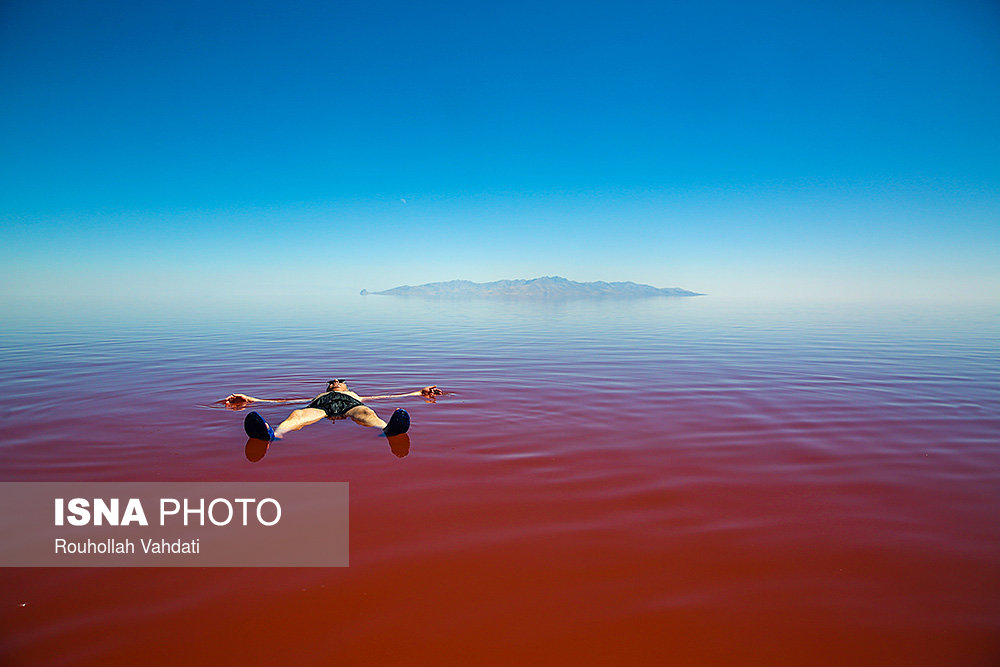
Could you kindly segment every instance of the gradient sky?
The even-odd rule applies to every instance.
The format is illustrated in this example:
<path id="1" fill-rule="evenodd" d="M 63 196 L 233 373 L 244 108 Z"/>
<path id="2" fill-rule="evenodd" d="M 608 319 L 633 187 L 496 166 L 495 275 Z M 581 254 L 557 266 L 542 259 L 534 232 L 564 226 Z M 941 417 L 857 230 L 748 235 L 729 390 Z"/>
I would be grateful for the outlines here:
<path id="1" fill-rule="evenodd" d="M 487 280 L 557 274 L 576 280 L 630 280 L 727 296 L 984 298 L 1000 296 L 1000 5 L 991 0 L 784 2 L 507 2 L 151 3 L 8 0 L 0 4 L 0 284 L 5 301 L 116 299 L 312 298 L 314 285 L 332 295 L 454 278 Z"/>

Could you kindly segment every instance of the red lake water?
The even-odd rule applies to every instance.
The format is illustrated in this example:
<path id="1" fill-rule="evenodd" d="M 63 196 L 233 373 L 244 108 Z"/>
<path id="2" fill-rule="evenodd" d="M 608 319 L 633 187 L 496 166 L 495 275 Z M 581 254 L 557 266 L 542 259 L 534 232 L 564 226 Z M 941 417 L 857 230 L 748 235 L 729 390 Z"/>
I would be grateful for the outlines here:
<path id="1" fill-rule="evenodd" d="M 235 312 L 151 314 L 114 312 L 11 317 L 0 334 L 0 481 L 333 481 L 350 483 L 350 566 L 346 568 L 29 568 L 0 570 L 0 662 L 6 665 L 168 663 L 512 664 L 986 665 L 1000 662 L 1000 322 L 996 309 L 731 303 L 707 297 L 616 302 L 415 301 L 360 296 L 322 311 L 277 313 L 265 324 Z M 316 423 L 248 459 L 241 412 L 213 404 L 235 390 L 263 397 L 314 396 L 330 377 L 344 377 L 360 395 L 406 391 L 435 383 L 451 393 L 430 404 L 417 397 L 370 403 L 384 417 L 398 404 L 412 415 L 409 451 L 391 451 L 385 439 L 351 422 Z M 255 409 L 277 423 L 295 406 L 266 405 Z"/>

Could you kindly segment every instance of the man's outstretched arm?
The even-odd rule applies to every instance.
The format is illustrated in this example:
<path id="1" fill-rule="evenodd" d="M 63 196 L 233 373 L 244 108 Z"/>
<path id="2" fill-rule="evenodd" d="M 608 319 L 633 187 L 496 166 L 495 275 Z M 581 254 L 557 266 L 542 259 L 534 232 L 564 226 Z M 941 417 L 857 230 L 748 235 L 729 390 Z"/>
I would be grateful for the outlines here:
<path id="1" fill-rule="evenodd" d="M 412 392 L 397 394 L 370 396 L 362 396 L 361 401 L 404 397 L 413 396 L 421 396 L 425 398 L 430 398 L 444 394 L 442 390 L 438 389 L 436 384 Z"/>
<path id="2" fill-rule="evenodd" d="M 291 403 L 309 401 L 312 397 L 277 399 L 266 399 L 253 397 L 242 393 L 235 393 L 222 400 L 228 406 L 241 406 L 250 403 L 260 402 L 275 403 Z"/>

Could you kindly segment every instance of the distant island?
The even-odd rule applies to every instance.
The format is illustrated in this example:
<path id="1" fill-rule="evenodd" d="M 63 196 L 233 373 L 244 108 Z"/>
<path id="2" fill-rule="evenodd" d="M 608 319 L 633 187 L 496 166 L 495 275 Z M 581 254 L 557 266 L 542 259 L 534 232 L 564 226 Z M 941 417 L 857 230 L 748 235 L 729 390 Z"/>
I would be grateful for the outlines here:
<path id="1" fill-rule="evenodd" d="M 457 280 L 412 286 L 407 285 L 376 292 L 361 290 L 361 295 L 385 295 L 415 297 L 508 297 L 531 298 L 601 298 L 674 297 L 702 296 L 702 294 L 678 288 L 658 288 L 648 285 L 631 282 L 577 282 L 557 276 L 547 276 L 531 279 L 503 280 L 485 283 L 477 283 L 465 280 Z"/>

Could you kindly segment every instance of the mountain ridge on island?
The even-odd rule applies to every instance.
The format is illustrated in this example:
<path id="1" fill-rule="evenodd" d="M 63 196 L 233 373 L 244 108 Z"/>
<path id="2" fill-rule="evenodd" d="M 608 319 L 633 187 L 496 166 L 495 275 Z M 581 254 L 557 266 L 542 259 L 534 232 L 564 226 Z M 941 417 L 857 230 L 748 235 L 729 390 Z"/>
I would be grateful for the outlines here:
<path id="1" fill-rule="evenodd" d="M 628 298 L 662 296 L 678 297 L 699 296 L 703 294 L 679 288 L 659 288 L 629 281 L 623 282 L 578 282 L 557 276 L 546 276 L 538 278 L 505 280 L 483 283 L 477 283 L 466 280 L 456 280 L 430 283 L 414 286 L 405 285 L 381 291 L 373 292 L 363 289 L 361 295 L 381 295 L 425 297 L 508 297 L 531 298 Z"/>

